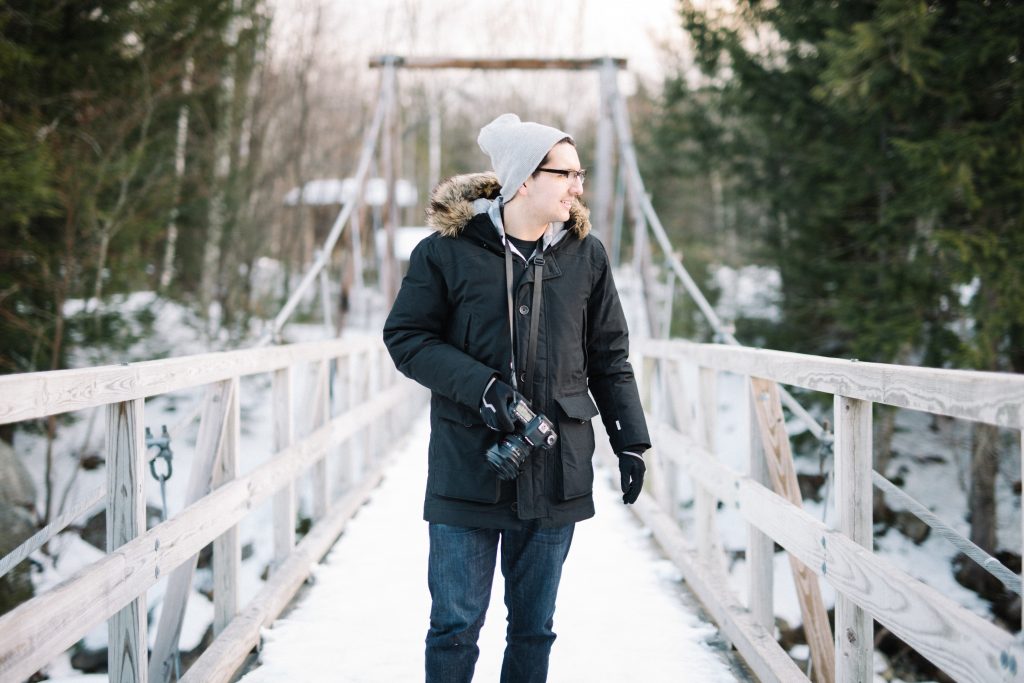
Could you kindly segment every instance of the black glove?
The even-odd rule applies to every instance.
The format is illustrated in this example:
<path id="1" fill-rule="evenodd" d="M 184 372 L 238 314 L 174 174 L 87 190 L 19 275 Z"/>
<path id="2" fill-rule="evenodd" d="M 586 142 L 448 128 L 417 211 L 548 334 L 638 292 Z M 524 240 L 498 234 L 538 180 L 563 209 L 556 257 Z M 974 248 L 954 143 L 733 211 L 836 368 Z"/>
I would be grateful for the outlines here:
<path id="1" fill-rule="evenodd" d="M 492 430 L 500 432 L 514 432 L 516 427 L 512 417 L 512 407 L 520 400 L 525 400 L 523 396 L 509 385 L 494 377 L 488 384 L 482 397 L 479 412 L 486 425 Z"/>
<path id="2" fill-rule="evenodd" d="M 619 467 L 621 478 L 621 488 L 623 492 L 623 504 L 633 504 L 637 500 L 642 488 L 644 475 L 646 468 L 641 455 L 631 451 L 623 451 L 618 453 Z"/>

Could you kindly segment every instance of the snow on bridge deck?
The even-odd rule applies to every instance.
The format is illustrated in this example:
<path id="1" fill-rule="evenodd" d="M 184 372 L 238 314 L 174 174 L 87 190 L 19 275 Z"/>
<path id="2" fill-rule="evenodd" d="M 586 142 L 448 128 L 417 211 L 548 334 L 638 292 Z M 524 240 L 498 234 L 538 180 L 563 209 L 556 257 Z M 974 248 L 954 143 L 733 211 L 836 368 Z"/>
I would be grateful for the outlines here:
<path id="1" fill-rule="evenodd" d="M 265 634 L 258 667 L 240 679 L 245 683 L 345 681 L 402 683 L 423 680 L 423 650 L 429 612 L 429 599 L 426 582 L 427 527 L 421 516 L 426 473 L 426 445 L 429 427 L 425 413 L 395 450 L 394 461 L 382 483 L 314 573 L 315 583 Z M 556 682 L 646 681 L 699 681 L 703 683 L 745 680 L 744 674 L 729 659 L 714 626 L 698 617 L 694 600 L 682 587 L 675 567 L 659 556 L 648 535 L 627 510 L 609 484 L 608 471 L 599 469 L 595 490 L 597 517 L 577 525 L 572 548 L 565 566 L 554 623 L 557 638 L 551 656 L 549 680 Z M 505 609 L 499 569 L 480 645 L 475 681 L 498 681 L 504 644 Z"/>

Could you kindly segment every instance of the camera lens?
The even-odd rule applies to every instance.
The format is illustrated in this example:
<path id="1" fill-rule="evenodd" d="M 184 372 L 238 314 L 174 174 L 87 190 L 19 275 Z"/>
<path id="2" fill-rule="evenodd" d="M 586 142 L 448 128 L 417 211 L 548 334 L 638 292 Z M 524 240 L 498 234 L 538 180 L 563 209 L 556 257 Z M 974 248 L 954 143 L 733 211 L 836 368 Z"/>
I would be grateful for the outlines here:
<path id="1" fill-rule="evenodd" d="M 523 439 L 516 434 L 508 434 L 500 440 L 487 451 L 486 456 L 488 462 L 495 471 L 500 480 L 513 480 L 518 476 L 520 468 L 529 453 L 530 447 Z"/>

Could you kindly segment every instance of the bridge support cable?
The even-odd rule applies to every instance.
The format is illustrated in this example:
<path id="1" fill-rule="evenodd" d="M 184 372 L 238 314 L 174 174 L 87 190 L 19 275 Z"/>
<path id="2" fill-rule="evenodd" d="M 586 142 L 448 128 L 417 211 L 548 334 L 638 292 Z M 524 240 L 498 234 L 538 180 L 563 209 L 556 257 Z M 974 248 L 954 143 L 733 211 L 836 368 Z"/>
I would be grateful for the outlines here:
<path id="1" fill-rule="evenodd" d="M 727 328 L 712 307 L 675 252 L 646 192 L 639 169 L 625 101 L 614 82 L 609 85 L 614 88 L 612 109 L 616 132 L 619 140 L 621 161 L 625 167 L 628 194 L 633 196 L 631 200 L 647 220 L 647 224 L 662 250 L 672 270 L 680 280 L 717 335 L 727 344 L 743 346 Z M 831 441 L 831 435 L 783 388 L 781 394 L 783 404 L 808 427 L 814 436 L 820 440 Z M 644 250 L 643 242 L 635 239 L 634 250 Z"/>
<path id="2" fill-rule="evenodd" d="M 680 280 L 719 338 L 729 345 L 743 346 L 721 321 L 675 252 L 645 190 L 636 155 L 625 101 L 612 81 L 609 86 L 614 89 L 612 114 L 620 146 L 620 156 L 623 166 L 629 200 L 642 211 L 643 217 L 666 257 L 666 262 L 671 270 Z M 957 531 L 945 524 L 918 502 L 886 479 L 881 473 L 873 472 L 873 483 L 876 488 L 897 498 L 934 530 L 1014 592 L 1021 595 L 1021 579 L 997 559 L 986 553 Z M 780 397 L 784 405 L 805 424 L 814 436 L 826 446 L 830 446 L 834 440 L 833 434 L 806 411 L 786 389 L 780 386 Z M 634 240 L 635 248 L 643 249 L 645 245 L 639 240 Z M 649 290 L 646 278 L 642 278 L 645 288 Z M 639 219 L 637 224 L 643 224 L 643 219 Z"/>
<path id="3" fill-rule="evenodd" d="M 882 475 L 875 471 L 872 475 L 874 486 L 899 501 L 943 538 L 1003 583 L 1006 588 L 1019 596 L 1022 595 L 1022 582 L 1021 577 L 1002 564 L 998 559 L 992 556 L 944 522 L 921 503 L 905 492 Z"/>
<path id="4" fill-rule="evenodd" d="M 336 218 L 328 235 L 316 258 L 298 286 L 275 318 L 269 331 L 260 342 L 259 346 L 264 346 L 278 339 L 281 331 L 303 296 L 322 270 L 327 266 L 334 248 L 345 226 L 361 202 L 363 189 L 377 143 L 386 118 L 394 105 L 395 97 L 395 71 L 393 63 L 388 63 L 382 73 L 379 94 L 373 118 L 369 129 L 364 137 L 355 175 L 355 196 L 352 201 L 346 202 Z M 362 280 L 361 272 L 358 279 Z"/>

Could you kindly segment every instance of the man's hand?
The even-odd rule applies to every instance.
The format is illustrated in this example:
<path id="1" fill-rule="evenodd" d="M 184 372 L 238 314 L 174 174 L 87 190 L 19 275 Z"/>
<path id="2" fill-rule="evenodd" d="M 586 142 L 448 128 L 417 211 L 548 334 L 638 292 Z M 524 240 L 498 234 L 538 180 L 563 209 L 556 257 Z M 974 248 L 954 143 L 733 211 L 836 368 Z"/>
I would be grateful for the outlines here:
<path id="1" fill-rule="evenodd" d="M 623 504 L 634 504 L 641 491 L 646 467 L 641 455 L 631 451 L 624 451 L 617 453 L 621 478 L 621 488 L 623 492 Z"/>
<path id="2" fill-rule="evenodd" d="M 526 400 L 517 391 L 507 384 L 493 377 L 488 384 L 482 397 L 479 412 L 486 425 L 492 430 L 500 432 L 514 432 L 516 427 L 512 417 L 511 408 L 520 400 Z"/>

